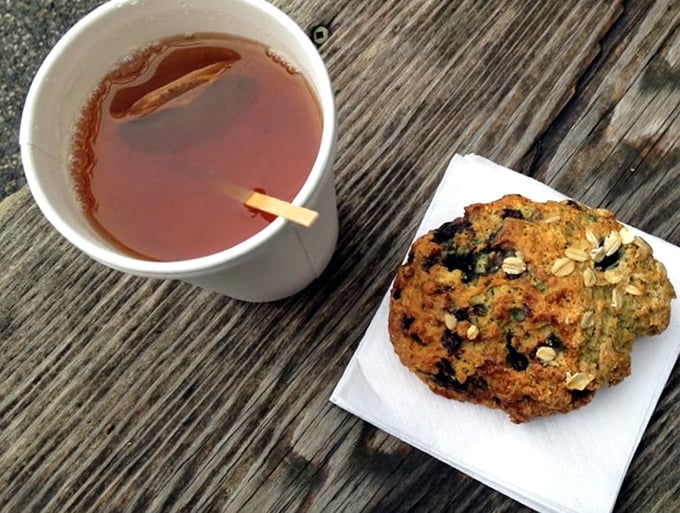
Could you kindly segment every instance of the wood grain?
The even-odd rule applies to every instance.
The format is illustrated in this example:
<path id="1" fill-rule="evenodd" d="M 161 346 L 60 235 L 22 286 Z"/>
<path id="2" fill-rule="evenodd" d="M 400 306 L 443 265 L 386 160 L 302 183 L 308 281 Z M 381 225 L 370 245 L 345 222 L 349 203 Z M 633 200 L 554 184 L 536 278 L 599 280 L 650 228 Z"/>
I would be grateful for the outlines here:
<path id="1" fill-rule="evenodd" d="M 526 172 L 587 203 L 611 209 L 624 221 L 633 223 L 676 244 L 680 243 L 680 225 L 677 217 L 670 215 L 680 209 L 680 198 L 676 188 L 680 180 L 680 21 L 680 3 L 676 1 L 660 1 L 646 5 L 637 11 L 627 12 L 607 42 L 609 46 L 598 64 L 583 81 L 578 95 L 540 142 L 541 153 Z"/>
<path id="2" fill-rule="evenodd" d="M 385 2 L 282 0 L 275 2 L 309 32 L 319 24 L 330 28 L 330 38 L 320 48 L 334 83 L 339 115 L 339 145 L 335 168 L 341 232 L 337 253 L 320 279 L 295 297 L 271 304 L 244 304 L 180 283 L 135 278 L 101 267 L 74 249 L 48 225 L 25 189 L 0 204 L 0 511 L 183 511 L 360 512 L 529 511 L 524 507 L 331 405 L 328 399 L 373 314 L 452 154 L 475 152 L 535 176 L 589 203 L 608 205 L 646 229 L 678 243 L 677 150 L 679 99 L 677 86 L 678 2 L 499 2 L 430 0 Z M 680 509 L 677 426 L 679 383 L 677 366 L 624 483 L 617 511 L 672 511 Z"/>

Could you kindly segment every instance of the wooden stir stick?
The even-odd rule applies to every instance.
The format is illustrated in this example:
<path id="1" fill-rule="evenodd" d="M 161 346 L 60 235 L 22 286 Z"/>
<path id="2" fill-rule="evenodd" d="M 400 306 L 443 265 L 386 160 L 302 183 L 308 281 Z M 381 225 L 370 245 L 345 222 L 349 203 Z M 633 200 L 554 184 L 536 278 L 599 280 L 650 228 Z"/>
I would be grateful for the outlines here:
<path id="1" fill-rule="evenodd" d="M 315 223 L 319 216 L 317 211 L 303 207 L 298 206 L 291 203 L 260 192 L 252 191 L 244 203 L 247 206 L 264 212 L 282 217 L 290 221 L 308 228 Z"/>
<path id="2" fill-rule="evenodd" d="M 215 63 L 193 71 L 175 80 L 145 94 L 131 105 L 126 111 L 117 116 L 124 121 L 131 121 L 150 116 L 157 112 L 174 108 L 180 108 L 189 104 L 228 69 L 232 61 L 224 61 Z M 200 180 L 221 191 L 235 200 L 243 202 L 245 206 L 280 217 L 305 227 L 310 227 L 315 223 L 319 216 L 318 212 L 268 195 L 257 191 L 250 190 L 227 182 L 202 171 L 192 166 L 185 165 L 183 171 L 186 175 L 191 171 L 191 177 Z"/>
<path id="3" fill-rule="evenodd" d="M 319 216 L 317 211 L 296 205 L 260 192 L 251 190 L 226 181 L 218 177 L 186 164 L 180 164 L 183 173 L 188 176 L 197 179 L 237 201 L 241 202 L 246 206 L 270 214 L 281 217 L 287 220 L 308 228 L 314 224 Z"/>

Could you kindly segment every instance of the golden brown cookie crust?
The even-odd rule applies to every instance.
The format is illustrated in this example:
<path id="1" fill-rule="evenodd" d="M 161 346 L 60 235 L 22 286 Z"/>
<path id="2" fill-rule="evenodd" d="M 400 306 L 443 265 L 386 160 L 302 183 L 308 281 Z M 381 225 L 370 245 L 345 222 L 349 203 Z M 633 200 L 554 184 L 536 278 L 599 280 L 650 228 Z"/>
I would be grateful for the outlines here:
<path id="1" fill-rule="evenodd" d="M 635 336 L 658 334 L 668 326 L 671 300 L 676 295 L 661 263 L 654 259 L 650 245 L 615 220 L 608 210 L 589 208 L 573 201 L 537 203 L 518 195 L 509 195 L 489 204 L 475 204 L 465 208 L 465 215 L 426 234 L 413 243 L 407 263 L 399 267 L 391 293 L 389 327 L 391 342 L 402 363 L 418 375 L 434 392 L 456 400 L 475 402 L 506 411 L 515 423 L 539 416 L 568 411 L 590 402 L 596 389 L 619 382 L 630 373 L 630 353 Z"/>

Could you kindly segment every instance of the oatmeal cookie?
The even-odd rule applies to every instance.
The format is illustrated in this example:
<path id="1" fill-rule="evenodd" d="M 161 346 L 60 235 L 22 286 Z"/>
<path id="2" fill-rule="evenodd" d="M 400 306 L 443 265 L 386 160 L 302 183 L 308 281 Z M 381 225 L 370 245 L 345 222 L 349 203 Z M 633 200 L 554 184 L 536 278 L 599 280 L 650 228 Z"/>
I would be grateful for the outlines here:
<path id="1" fill-rule="evenodd" d="M 424 381 L 434 392 L 457 400 L 473 402 L 504 410 L 517 423 L 539 416 L 569 411 L 589 402 L 598 388 L 618 383 L 630 373 L 630 353 L 635 336 L 660 334 L 669 324 L 670 303 L 675 294 L 662 263 L 654 259 L 650 245 L 615 220 L 610 211 L 590 208 L 573 201 L 537 203 L 518 195 L 510 195 L 488 204 L 476 204 L 465 208 L 465 215 L 426 234 L 413 243 L 407 262 L 399 268 L 391 293 L 389 328 L 391 342 L 402 363 Z"/>

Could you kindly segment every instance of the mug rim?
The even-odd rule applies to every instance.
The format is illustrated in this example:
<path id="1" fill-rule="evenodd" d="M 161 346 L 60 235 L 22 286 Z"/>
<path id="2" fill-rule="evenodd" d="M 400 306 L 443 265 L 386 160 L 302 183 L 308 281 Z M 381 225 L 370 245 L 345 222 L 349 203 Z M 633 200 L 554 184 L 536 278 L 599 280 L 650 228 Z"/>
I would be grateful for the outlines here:
<path id="1" fill-rule="evenodd" d="M 59 57 L 81 38 L 86 36 L 89 28 L 94 22 L 120 8 L 121 0 L 109 0 L 80 19 L 61 37 L 45 58 L 34 78 L 26 98 L 20 126 L 20 151 L 26 179 L 33 197 L 46 218 L 67 240 L 94 259 L 110 267 L 137 275 L 182 278 L 236 265 L 258 250 L 292 223 L 285 219 L 278 217 L 261 230 L 244 240 L 221 251 L 196 258 L 173 261 L 156 261 L 139 259 L 112 248 L 104 238 L 97 234 L 104 245 L 97 244 L 76 231 L 53 204 L 49 193 L 42 185 L 37 168 L 34 164 L 34 152 L 42 150 L 32 141 L 31 132 L 39 115 L 34 107 L 41 94 L 45 93 L 45 79 Z M 324 62 L 311 40 L 297 24 L 285 13 L 265 0 L 221 0 L 253 6 L 272 18 L 297 40 L 312 65 L 315 77 L 304 77 L 312 83 L 314 95 L 318 101 L 322 119 L 321 139 L 316 158 L 304 183 L 291 202 L 296 205 L 305 206 L 330 170 L 336 142 L 336 110 L 330 77 Z M 164 0 L 156 0 L 166 5 Z"/>

